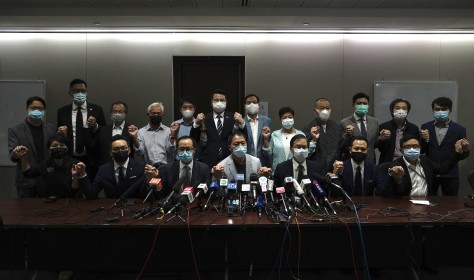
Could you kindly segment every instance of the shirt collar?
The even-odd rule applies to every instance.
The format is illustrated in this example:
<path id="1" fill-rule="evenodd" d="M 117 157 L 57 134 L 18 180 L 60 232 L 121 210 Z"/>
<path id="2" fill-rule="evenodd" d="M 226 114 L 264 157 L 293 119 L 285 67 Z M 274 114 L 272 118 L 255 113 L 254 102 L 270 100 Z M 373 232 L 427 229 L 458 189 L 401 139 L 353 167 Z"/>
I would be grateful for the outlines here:
<path id="1" fill-rule="evenodd" d="M 127 158 L 127 159 L 123 165 L 119 165 L 114 159 L 114 170 L 118 170 L 116 169 L 120 167 L 121 166 L 122 166 L 126 169 L 127 169 L 129 161 L 129 158 Z"/>
<path id="2" fill-rule="evenodd" d="M 180 170 L 182 170 L 185 166 L 189 166 L 191 171 L 193 167 L 193 160 L 190 160 L 192 161 L 188 164 L 184 164 L 182 161 L 178 161 L 180 162 Z"/>
<path id="3" fill-rule="evenodd" d="M 217 114 L 217 113 L 213 111 L 213 119 L 216 119 L 218 115 L 220 115 L 222 119 L 224 116 L 224 112 L 223 112 L 219 114 Z"/>
<path id="4" fill-rule="evenodd" d="M 403 159 L 407 167 L 414 164 L 411 164 L 413 163 L 408 162 L 404 156 L 402 156 Z M 418 166 L 420 163 L 420 159 L 419 157 L 416 161 L 416 164 L 415 162 L 414 166 Z"/>
<path id="5" fill-rule="evenodd" d="M 125 121 L 126 120 L 122 121 L 122 123 L 116 126 L 117 125 L 113 124 L 113 129 L 123 129 Z"/>
<path id="6" fill-rule="evenodd" d="M 77 110 L 78 106 L 79 107 L 76 103 L 73 102 L 72 104 L 72 108 L 73 110 Z M 84 109 L 88 108 L 87 107 L 87 101 L 86 101 L 81 105 L 79 106 L 81 107 Z"/>
<path id="7" fill-rule="evenodd" d="M 259 115 L 258 113 L 255 119 L 250 118 L 248 114 L 247 115 L 248 121 L 251 122 L 258 121 L 259 119 Z"/>
<path id="8" fill-rule="evenodd" d="M 193 116 L 192 122 L 191 122 L 188 124 L 185 123 L 183 118 L 180 119 L 175 121 L 174 123 L 179 123 L 177 124 L 188 126 L 192 126 L 195 120 L 195 119 Z"/>
<path id="9" fill-rule="evenodd" d="M 149 122 L 145 127 L 146 130 L 149 131 L 154 131 L 163 130 L 163 124 L 160 124 L 160 127 L 156 129 L 154 129 L 150 126 Z"/>
<path id="10" fill-rule="evenodd" d="M 448 128 L 451 121 L 449 118 L 448 121 L 444 122 L 439 122 L 435 120 L 433 124 L 435 126 L 441 127 L 445 127 Z"/>
<path id="11" fill-rule="evenodd" d="M 358 116 L 354 111 L 353 115 L 356 121 L 359 121 L 359 119 L 363 119 L 365 122 L 367 118 L 367 114 L 362 117 Z"/>
<path id="12" fill-rule="evenodd" d="M 306 169 L 307 171 L 306 159 L 303 163 L 299 163 L 293 158 L 292 157 L 293 169 L 293 170 L 297 170 L 297 169 L 300 164 L 303 165 L 305 171 Z"/>

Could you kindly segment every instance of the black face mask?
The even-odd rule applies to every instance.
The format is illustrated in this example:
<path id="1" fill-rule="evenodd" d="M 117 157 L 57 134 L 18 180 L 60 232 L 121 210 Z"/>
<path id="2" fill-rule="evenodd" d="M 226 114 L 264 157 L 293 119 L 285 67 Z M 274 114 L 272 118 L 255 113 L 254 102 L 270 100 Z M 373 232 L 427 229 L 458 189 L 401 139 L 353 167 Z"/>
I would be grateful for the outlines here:
<path id="1" fill-rule="evenodd" d="M 118 152 L 114 152 L 112 156 L 113 156 L 113 159 L 117 162 L 125 162 L 127 160 L 128 156 L 128 152 L 126 151 L 120 151 Z"/>
<path id="2" fill-rule="evenodd" d="M 162 120 L 162 116 L 149 116 L 149 120 L 152 125 L 158 125 L 160 124 Z"/>
<path id="3" fill-rule="evenodd" d="M 63 148 L 59 147 L 60 148 L 56 148 L 50 149 L 52 159 L 61 159 L 65 158 L 67 150 L 67 148 Z"/>
<path id="4" fill-rule="evenodd" d="M 355 162 L 359 163 L 365 160 L 367 156 L 367 154 L 366 153 L 358 152 L 351 152 L 351 157 Z"/>

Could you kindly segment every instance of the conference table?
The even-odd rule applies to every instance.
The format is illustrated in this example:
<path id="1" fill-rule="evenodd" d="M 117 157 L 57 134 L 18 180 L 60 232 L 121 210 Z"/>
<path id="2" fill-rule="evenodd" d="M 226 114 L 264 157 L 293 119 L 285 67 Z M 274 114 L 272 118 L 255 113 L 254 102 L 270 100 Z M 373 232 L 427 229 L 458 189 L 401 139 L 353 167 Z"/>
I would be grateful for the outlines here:
<path id="1" fill-rule="evenodd" d="M 196 204 L 185 207 L 175 213 L 159 213 L 136 219 L 132 216 L 140 209 L 146 209 L 149 205 L 137 200 L 133 205 L 114 205 L 114 199 L 79 200 L 61 199 L 52 203 L 46 203 L 41 199 L 0 198 L 0 214 L 3 218 L 0 234 L 0 270 L 22 269 L 55 270 L 67 269 L 83 271 L 142 271 L 162 273 L 176 273 L 223 270 L 227 273 L 252 270 L 257 271 L 335 269 L 346 269 L 383 268 L 472 266 L 472 259 L 466 256 L 474 247 L 474 208 L 469 207 L 473 201 L 465 197 L 451 197 L 426 197 L 432 205 L 416 205 L 408 198 L 360 197 L 352 199 L 360 207 L 356 215 L 353 208 L 335 204 L 337 215 L 315 215 L 310 212 L 297 212 L 289 222 L 273 222 L 264 211 L 260 217 L 257 211 L 250 210 L 245 214 L 230 216 L 211 207 L 204 212 Z"/>

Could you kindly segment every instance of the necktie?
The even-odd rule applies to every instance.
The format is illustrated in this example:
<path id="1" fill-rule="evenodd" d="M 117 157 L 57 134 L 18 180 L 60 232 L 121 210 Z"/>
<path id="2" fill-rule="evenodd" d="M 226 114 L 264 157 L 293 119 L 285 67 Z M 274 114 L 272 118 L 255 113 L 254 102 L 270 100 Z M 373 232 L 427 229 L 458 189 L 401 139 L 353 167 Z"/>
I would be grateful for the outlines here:
<path id="1" fill-rule="evenodd" d="M 120 193 L 123 193 L 125 190 L 125 182 L 124 167 L 122 166 L 119 167 L 118 184 Z"/>
<path id="2" fill-rule="evenodd" d="M 304 166 L 300 164 L 297 168 L 298 173 L 297 176 L 297 182 L 301 182 L 302 178 L 303 180 L 304 172 Z"/>
<path id="3" fill-rule="evenodd" d="M 222 116 L 218 115 L 217 116 L 217 128 L 218 136 L 221 136 L 222 130 L 222 122 L 221 120 Z"/>
<path id="4" fill-rule="evenodd" d="M 356 170 L 354 186 L 355 186 L 355 189 L 353 195 L 362 195 L 362 180 L 361 167 L 359 166 L 357 166 Z"/>
<path id="5" fill-rule="evenodd" d="M 359 120 L 360 121 L 360 125 L 361 135 L 366 138 L 367 138 L 367 133 L 366 128 L 365 126 L 364 121 L 361 117 Z"/>
<path id="6" fill-rule="evenodd" d="M 222 117 L 221 115 L 217 115 L 217 129 L 219 139 L 222 133 L 222 123 L 221 119 Z M 222 158 L 223 156 L 223 152 L 222 147 L 219 147 L 218 150 L 218 155 L 217 159 L 218 163 Z"/>
<path id="7" fill-rule="evenodd" d="M 84 151 L 84 145 L 83 134 L 82 136 L 83 131 L 84 123 L 83 125 L 82 107 L 77 107 L 76 122 L 76 151 L 79 155 L 80 154 Z"/>
<path id="8" fill-rule="evenodd" d="M 186 165 L 182 168 L 184 169 L 183 178 L 184 176 L 183 185 L 181 186 L 186 187 L 191 185 L 190 166 Z"/>

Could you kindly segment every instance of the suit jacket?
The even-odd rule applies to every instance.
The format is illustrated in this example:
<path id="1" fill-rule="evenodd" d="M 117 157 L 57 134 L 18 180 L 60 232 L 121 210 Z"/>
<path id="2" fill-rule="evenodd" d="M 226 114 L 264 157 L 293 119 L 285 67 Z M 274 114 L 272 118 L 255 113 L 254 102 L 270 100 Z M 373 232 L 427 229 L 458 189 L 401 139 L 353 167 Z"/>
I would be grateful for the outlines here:
<path id="1" fill-rule="evenodd" d="M 69 151 L 71 154 L 73 151 L 73 142 L 72 119 L 72 103 L 58 109 L 57 114 L 57 127 L 67 125 L 67 136 Z M 83 128 L 84 142 L 86 146 L 86 149 L 88 160 L 86 164 L 93 165 L 91 167 L 97 168 L 98 156 L 101 153 L 96 149 L 87 145 L 88 143 L 87 139 L 92 136 L 89 134 L 94 134 L 93 128 Z M 101 107 L 92 103 L 87 102 L 87 118 L 92 115 L 96 120 L 99 126 L 105 126 L 106 123 L 103 111 Z"/>
<path id="2" fill-rule="evenodd" d="M 366 126 L 368 145 L 369 150 L 368 153 L 368 158 L 371 162 L 376 163 L 375 149 L 378 145 L 379 127 L 378 120 L 370 116 L 366 116 Z M 345 131 L 345 127 L 348 125 L 354 125 L 354 131 L 353 136 L 362 136 L 361 132 L 357 124 L 357 120 L 354 116 L 354 113 L 352 115 L 340 121 L 341 131 Z M 350 157 L 349 150 L 351 139 L 349 141 L 345 141 L 345 146 L 343 149 L 344 159 L 349 159 Z M 344 138 L 347 138 L 344 134 Z"/>
<path id="3" fill-rule="evenodd" d="M 253 156 L 256 150 L 256 155 L 260 160 L 260 161 L 263 166 L 270 167 L 271 165 L 269 158 L 263 154 L 262 150 L 264 139 L 261 131 L 263 127 L 267 126 L 271 129 L 272 122 L 270 118 L 264 115 L 258 114 L 259 122 L 258 120 L 257 135 L 257 142 L 253 138 L 253 134 L 250 125 L 249 119 L 247 113 L 244 118 L 245 124 L 246 129 L 247 127 L 247 153 Z M 255 147 L 254 142 L 258 143 Z"/>
<path id="4" fill-rule="evenodd" d="M 202 161 L 211 167 L 216 165 L 218 162 L 218 152 L 220 147 L 223 152 L 223 156 L 221 160 L 229 155 L 230 153 L 228 146 L 228 138 L 234 131 L 234 113 L 227 111 L 223 113 L 224 120 L 221 134 L 219 137 L 217 130 L 214 120 L 213 116 L 213 112 L 207 113 L 204 121 L 206 129 L 207 137 L 207 141 L 204 147 L 201 145 L 202 149 Z M 191 130 L 190 135 L 194 138 L 196 142 L 201 144 L 200 140 L 200 128 L 194 128 L 194 126 Z M 237 129 L 246 135 L 247 135 L 247 130 L 245 126 L 243 129 Z"/>
<path id="5" fill-rule="evenodd" d="M 454 146 L 457 140 L 462 138 L 466 138 L 466 128 L 457 123 L 453 121 L 450 121 L 448 130 L 441 144 L 438 144 L 435 128 L 434 121 L 430 121 L 422 125 L 420 129 L 427 129 L 429 132 L 429 142 L 424 141 L 420 141 L 422 146 L 422 151 L 433 161 L 439 165 L 445 161 L 453 154 L 455 150 Z M 459 178 L 459 168 L 457 162 L 452 168 L 444 174 L 439 176 L 446 178 Z M 464 153 L 460 159 L 464 159 L 468 157 L 470 153 Z"/>
<path id="6" fill-rule="evenodd" d="M 41 161 L 35 147 L 35 142 L 29 128 L 26 119 L 15 126 L 8 129 L 8 146 L 10 159 L 17 164 L 16 168 L 15 185 L 19 195 L 21 194 L 23 189 L 27 192 L 32 192 L 32 195 L 35 196 L 36 190 L 36 179 L 25 179 L 21 170 L 21 162 L 12 158 L 12 152 L 15 147 L 19 145 L 22 145 L 28 148 L 27 156 L 29 165 L 32 167 L 37 165 Z M 54 126 L 43 121 L 44 149 L 43 159 L 49 158 L 49 150 L 47 144 L 48 139 L 55 134 Z"/>
<path id="7" fill-rule="evenodd" d="M 96 166 L 99 166 L 107 162 L 112 160 L 110 153 L 110 146 L 112 137 L 113 123 L 105 126 L 99 127 L 99 129 L 96 133 L 86 135 L 88 136 L 86 140 L 89 147 L 98 152 L 97 160 L 96 162 Z M 134 150 L 133 146 L 133 142 L 127 129 L 130 124 L 125 122 L 123 130 L 121 135 L 126 139 L 128 144 L 130 148 L 130 156 L 133 157 Z"/>
<path id="8" fill-rule="evenodd" d="M 308 141 L 312 141 L 311 132 L 311 128 L 316 126 L 320 126 L 320 136 L 316 146 L 315 152 L 307 158 L 310 160 L 317 161 L 321 163 L 325 169 L 332 170 L 332 166 L 335 160 L 341 160 L 342 156 L 342 147 L 344 147 L 343 140 L 343 131 L 341 131 L 341 127 L 333 120 L 329 119 L 326 124 L 326 131 L 323 130 L 321 122 L 319 118 L 316 118 L 304 127 L 303 131 L 307 137 Z"/>
<path id="9" fill-rule="evenodd" d="M 261 164 L 260 160 L 256 157 L 246 154 L 245 165 L 246 170 L 245 173 L 245 182 L 249 183 L 250 175 L 253 173 L 259 175 L 259 170 L 261 166 Z M 236 180 L 237 182 L 237 173 L 238 173 L 234 162 L 232 158 L 232 154 L 227 157 L 218 164 L 218 166 L 224 166 L 224 172 L 228 180 Z"/>
<path id="10" fill-rule="evenodd" d="M 178 181 L 180 172 L 180 161 L 174 161 L 174 162 L 163 165 L 159 167 L 159 175 L 161 179 L 162 186 L 162 190 L 154 196 L 163 197 L 167 195 L 172 191 L 174 184 Z M 211 173 L 209 167 L 204 163 L 193 160 L 193 167 L 191 171 L 191 182 L 193 186 L 198 185 L 196 184 L 204 183 L 209 186 L 210 182 L 210 175 Z"/>
<path id="11" fill-rule="evenodd" d="M 379 133 L 384 129 L 389 130 L 391 134 L 390 139 L 383 141 L 378 141 L 378 147 L 380 154 L 378 163 L 379 165 L 386 162 L 391 162 L 393 159 L 395 150 L 396 142 L 396 137 L 397 125 L 393 119 L 384 123 L 379 126 Z M 419 130 L 417 126 L 413 124 L 406 121 L 405 126 L 403 130 L 403 136 L 407 135 L 411 135 L 418 136 L 419 134 Z"/>
<path id="12" fill-rule="evenodd" d="M 381 176 L 384 183 L 383 188 L 380 193 L 385 196 L 409 196 L 412 188 L 411 179 L 407 165 L 405 164 L 404 157 L 401 157 L 389 163 L 382 164 L 380 167 Z M 456 165 L 458 160 L 462 158 L 465 155 L 454 152 L 449 159 L 447 159 L 441 166 L 424 155 L 420 155 L 420 163 L 424 173 L 427 186 L 428 195 L 436 195 L 434 186 L 433 185 L 433 179 L 436 174 L 442 174 L 447 172 L 451 169 L 453 165 Z M 393 178 L 389 176 L 387 170 L 394 166 L 402 166 L 405 172 L 402 178 L 402 184 L 397 184 Z"/>
<path id="13" fill-rule="evenodd" d="M 91 199 L 97 198 L 100 191 L 103 189 L 106 198 L 118 198 L 138 180 L 145 176 L 144 172 L 145 164 L 144 162 L 135 160 L 132 158 L 129 159 L 125 176 L 126 188 L 120 190 L 115 176 L 114 161 L 107 162 L 100 167 L 94 181 L 91 183 L 87 176 L 79 179 L 79 184 L 81 187 L 86 198 Z M 131 194 L 130 197 L 143 197 L 147 190 L 147 183 L 145 179 L 142 184 L 138 187 L 136 191 Z"/>
<path id="14" fill-rule="evenodd" d="M 378 166 L 371 162 L 367 160 L 364 161 L 364 165 L 363 184 L 362 188 L 363 194 L 355 193 L 354 176 L 351 159 L 343 161 L 344 166 L 343 173 L 339 176 L 341 181 L 342 186 L 347 193 L 351 196 L 356 195 L 373 196 L 374 192 L 377 193 L 382 184 L 379 174 Z"/>
<path id="15" fill-rule="evenodd" d="M 284 182 L 285 177 L 294 177 L 293 168 L 293 159 L 289 159 L 278 164 L 275 170 L 274 175 L 274 181 L 276 186 L 279 187 L 284 186 L 287 194 L 293 192 L 293 186 L 289 187 Z M 314 161 L 306 160 L 307 170 L 307 175 L 311 181 L 318 181 L 321 186 L 325 188 L 325 183 L 319 180 L 317 176 L 324 176 L 327 172 L 322 165 L 318 162 Z"/>
<path id="16" fill-rule="evenodd" d="M 273 131 L 271 135 L 271 139 L 269 144 L 269 148 L 262 148 L 264 155 L 272 159 L 272 169 L 274 172 L 278 164 L 282 162 L 290 159 L 293 157 L 291 153 L 286 154 L 284 149 L 283 142 L 283 138 L 282 129 L 278 129 L 280 130 Z M 300 134 L 305 135 L 302 131 L 295 129 L 295 135 Z M 314 145 L 313 147 L 313 151 L 310 147 L 309 151 L 310 155 L 314 150 Z"/>

